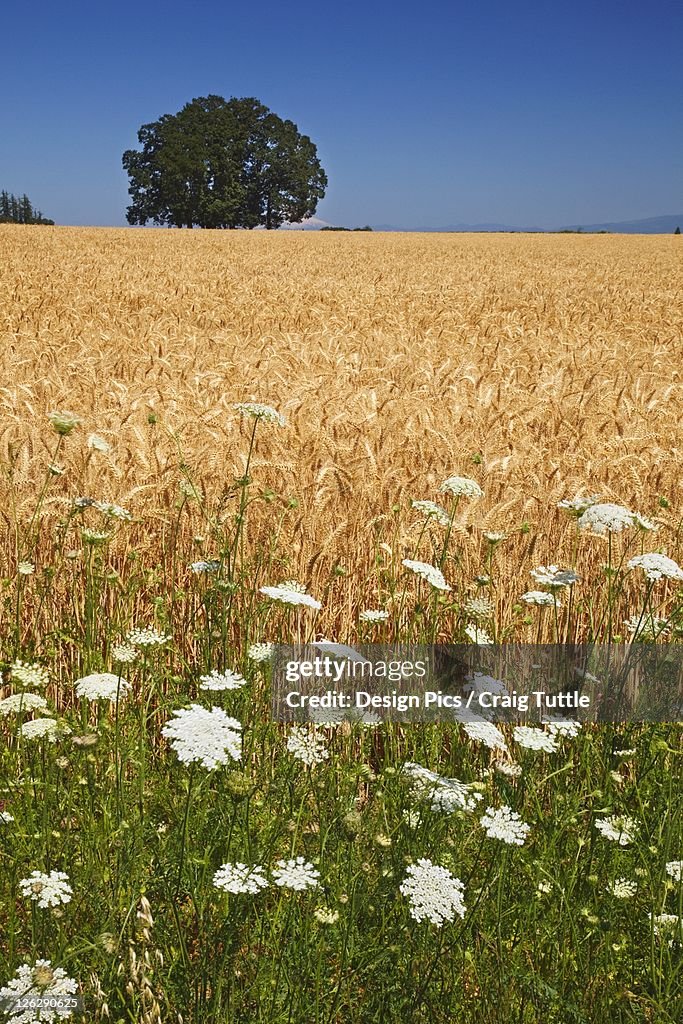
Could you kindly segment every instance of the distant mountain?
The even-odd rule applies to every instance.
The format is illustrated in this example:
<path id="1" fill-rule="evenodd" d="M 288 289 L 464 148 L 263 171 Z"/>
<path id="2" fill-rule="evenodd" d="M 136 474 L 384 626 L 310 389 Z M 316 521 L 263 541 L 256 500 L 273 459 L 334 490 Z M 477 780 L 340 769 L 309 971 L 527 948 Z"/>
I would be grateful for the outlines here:
<path id="1" fill-rule="evenodd" d="M 606 222 L 601 224 L 579 225 L 573 225 L 568 229 L 573 230 L 580 229 L 585 232 L 606 231 L 615 233 L 640 234 L 673 234 L 677 226 L 681 226 L 683 231 L 683 214 L 677 215 L 666 215 L 638 220 L 615 222 Z"/>
<path id="2" fill-rule="evenodd" d="M 578 224 L 557 228 L 524 227 L 493 223 L 448 225 L 443 227 L 425 227 L 407 228 L 384 224 L 372 226 L 375 231 L 444 232 L 526 232 L 580 231 L 588 233 L 602 231 L 631 234 L 672 234 L 679 225 L 683 231 L 683 214 L 677 215 L 666 215 L 638 220 L 615 222 L 607 222 L 599 224 Z"/>

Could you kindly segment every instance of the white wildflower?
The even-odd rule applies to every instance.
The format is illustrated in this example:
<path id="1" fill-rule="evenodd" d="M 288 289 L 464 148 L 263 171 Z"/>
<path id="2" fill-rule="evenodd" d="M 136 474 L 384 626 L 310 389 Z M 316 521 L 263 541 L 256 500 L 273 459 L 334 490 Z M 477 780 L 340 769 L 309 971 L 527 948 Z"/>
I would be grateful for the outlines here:
<path id="1" fill-rule="evenodd" d="M 259 663 L 270 661 L 274 652 L 275 645 L 270 642 L 252 643 L 248 649 L 247 654 L 248 660 Z"/>
<path id="2" fill-rule="evenodd" d="M 442 483 L 440 490 L 444 493 L 448 493 L 454 496 L 459 497 L 479 498 L 483 497 L 484 493 L 479 484 L 475 481 L 469 478 L 456 476 L 451 476 Z"/>
<path id="3" fill-rule="evenodd" d="M 337 923 L 340 916 L 339 912 L 326 907 L 316 908 L 314 912 L 315 919 L 320 923 L 326 925 L 332 925 Z"/>
<path id="4" fill-rule="evenodd" d="M 654 640 L 661 636 L 667 636 L 671 631 L 671 627 L 667 619 L 657 616 L 641 616 L 635 615 L 624 621 L 624 625 L 629 633 L 633 636 L 635 640 L 647 641 Z"/>
<path id="5" fill-rule="evenodd" d="M 118 519 L 124 521 L 131 521 L 133 517 L 131 513 L 126 509 L 119 505 L 114 503 L 101 501 L 94 501 L 93 507 L 107 517 Z"/>
<path id="6" fill-rule="evenodd" d="M 83 542 L 92 546 L 99 546 L 111 539 L 111 534 L 105 531 L 97 531 L 84 527 L 80 531 Z"/>
<path id="7" fill-rule="evenodd" d="M 579 518 L 588 509 L 598 503 L 600 499 L 600 495 L 594 495 L 590 496 L 577 496 L 572 499 L 567 499 L 559 502 L 557 506 L 560 509 L 566 511 L 575 518 Z"/>
<path id="8" fill-rule="evenodd" d="M 514 739 L 521 746 L 530 749 L 553 753 L 558 750 L 557 742 L 555 736 L 550 733 L 538 728 L 526 726 L 515 726 L 513 733 Z"/>
<path id="9" fill-rule="evenodd" d="M 55 719 L 43 717 L 32 720 L 24 723 L 21 728 L 21 734 L 23 738 L 29 740 L 45 738 L 50 742 L 56 742 L 60 732 L 71 732 L 67 727 L 59 724 Z"/>
<path id="10" fill-rule="evenodd" d="M 305 861 L 304 856 L 299 856 L 294 859 L 278 860 L 275 868 L 272 872 L 273 880 L 277 886 L 298 891 L 303 891 L 309 888 L 314 888 L 318 886 L 319 873 L 310 862 Z"/>
<path id="11" fill-rule="evenodd" d="M 609 503 L 599 503 L 590 506 L 578 519 L 578 528 L 587 530 L 596 535 L 603 536 L 607 534 L 620 532 L 634 526 L 634 513 L 622 506 Z"/>
<path id="12" fill-rule="evenodd" d="M 10 812 L 4 811 L 0 811 L 0 822 L 5 824 L 9 824 L 15 821 L 14 816 Z"/>
<path id="13" fill-rule="evenodd" d="M 24 686 L 29 687 L 40 688 L 46 686 L 49 681 L 49 674 L 46 668 L 37 663 L 27 663 L 17 658 L 10 666 L 10 670 L 13 682 L 18 682 Z"/>
<path id="14" fill-rule="evenodd" d="M 29 877 L 20 881 L 19 885 L 23 896 L 37 903 L 39 908 L 44 909 L 70 903 L 73 894 L 73 890 L 68 881 L 68 874 L 54 870 L 47 874 L 34 870 Z"/>
<path id="15" fill-rule="evenodd" d="M 68 997 L 72 997 L 78 992 L 78 986 L 75 980 L 69 978 L 63 968 L 53 968 L 50 960 L 38 959 L 33 966 L 25 963 L 18 968 L 15 976 L 6 986 L 0 987 L 0 1004 L 4 1004 L 5 1010 L 8 1014 L 7 1024 L 33 1024 L 38 1021 L 47 1024 L 70 1017 L 75 1007 L 69 1005 L 71 1001 Z M 31 1002 L 39 999 L 42 1005 L 40 1009 L 31 1008 Z"/>
<path id="16" fill-rule="evenodd" d="M 228 669 L 220 672 L 214 669 L 211 673 L 200 677 L 200 690 L 213 691 L 232 690 L 240 688 L 247 682 L 244 677 L 238 673 Z"/>
<path id="17" fill-rule="evenodd" d="M 595 820 L 595 826 L 606 839 L 617 842 L 620 846 L 625 846 L 632 842 L 635 837 L 637 830 L 637 825 L 634 819 L 625 816 L 615 815 L 604 818 Z"/>
<path id="18" fill-rule="evenodd" d="M 631 899 L 636 895 L 638 886 L 636 881 L 623 877 L 618 877 L 607 885 L 606 890 L 608 893 L 620 899 Z"/>
<path id="19" fill-rule="evenodd" d="M 220 568 L 220 560 L 213 559 L 209 560 L 202 560 L 191 563 L 189 567 L 192 572 L 196 574 L 205 574 L 217 572 Z"/>
<path id="20" fill-rule="evenodd" d="M 482 743 L 490 749 L 498 749 L 507 752 L 507 745 L 503 733 L 493 724 L 480 716 L 472 715 L 466 717 L 462 712 L 455 717 L 463 722 L 463 727 L 467 735 L 472 739 Z"/>
<path id="21" fill-rule="evenodd" d="M 551 565 L 547 566 L 541 566 L 530 571 L 530 574 L 539 585 L 546 586 L 550 589 L 558 589 L 571 586 L 580 580 L 579 575 L 571 569 L 561 570 L 557 565 Z"/>
<path id="22" fill-rule="evenodd" d="M 262 420 L 268 423 L 273 423 L 284 427 L 286 424 L 285 418 L 272 407 L 266 404 L 249 401 L 250 402 L 233 403 L 233 408 L 241 414 L 250 416 L 257 420 Z"/>
<path id="23" fill-rule="evenodd" d="M 667 862 L 665 869 L 667 874 L 673 878 L 675 882 L 681 882 L 683 875 L 683 860 L 676 861 Z"/>
<path id="24" fill-rule="evenodd" d="M 493 606 L 490 600 L 484 597 L 474 597 L 467 600 L 464 605 L 464 609 L 468 617 L 477 621 L 485 620 L 491 616 L 493 612 Z"/>
<path id="25" fill-rule="evenodd" d="M 139 657 L 139 653 L 136 647 L 131 644 L 123 643 L 113 645 L 111 652 L 112 660 L 116 662 L 127 663 L 131 663 Z"/>
<path id="26" fill-rule="evenodd" d="M 683 580 L 683 570 L 674 560 L 662 554 L 656 553 L 647 553 L 632 558 L 628 563 L 628 567 L 632 569 L 639 568 L 643 570 L 648 580 L 655 581 L 665 578 L 679 580 Z"/>
<path id="27" fill-rule="evenodd" d="M 656 532 L 659 528 L 656 524 L 639 513 L 634 511 L 633 516 L 634 524 L 644 532 Z"/>
<path id="28" fill-rule="evenodd" d="M 162 645 L 172 639 L 171 635 L 162 633 L 154 628 L 134 628 L 129 631 L 125 638 L 126 644 L 136 647 L 149 647 Z"/>
<path id="29" fill-rule="evenodd" d="M 466 676 L 466 681 L 462 687 L 463 691 L 468 692 L 473 692 L 478 696 L 484 693 L 489 693 L 502 696 L 508 695 L 508 691 L 505 682 L 485 674 L 479 672 L 475 672 Z"/>
<path id="30" fill-rule="evenodd" d="M 385 610 L 379 610 L 367 609 L 360 612 L 359 619 L 362 622 L 374 624 L 387 621 L 389 617 L 389 612 Z"/>
<path id="31" fill-rule="evenodd" d="M 0 701 L 0 717 L 5 717 L 10 714 L 14 714 L 29 713 L 35 711 L 45 711 L 48 707 L 47 701 L 40 695 L 29 692 L 22 692 L 13 694 Z"/>
<path id="32" fill-rule="evenodd" d="M 268 887 L 269 883 L 263 874 L 263 868 L 259 866 L 249 867 L 242 862 L 223 864 L 214 874 L 213 883 L 215 887 L 232 894 L 258 894 L 260 890 Z"/>
<path id="33" fill-rule="evenodd" d="M 489 633 L 476 623 L 468 623 L 465 629 L 465 633 L 472 643 L 479 645 L 490 646 L 494 644 L 494 640 L 489 634 Z"/>
<path id="34" fill-rule="evenodd" d="M 427 519 L 434 519 L 440 526 L 448 526 L 450 522 L 450 517 L 446 510 L 434 502 L 427 500 L 412 500 L 411 507 L 417 511 L 421 512 Z"/>
<path id="35" fill-rule="evenodd" d="M 23 576 L 27 576 L 31 575 L 35 573 L 35 566 L 32 562 L 26 561 L 20 561 L 17 566 L 17 573 Z"/>
<path id="36" fill-rule="evenodd" d="M 683 919 L 677 915 L 665 913 L 654 915 L 650 913 L 649 916 L 653 924 L 654 933 L 656 937 L 666 940 L 669 947 L 673 947 L 675 940 L 682 941 L 681 929 L 683 925 Z"/>
<path id="37" fill-rule="evenodd" d="M 229 759 L 237 761 L 241 758 L 241 723 L 235 719 L 230 717 L 220 708 L 214 706 L 210 711 L 196 704 L 192 704 L 189 708 L 173 711 L 174 719 L 170 719 L 161 731 L 162 735 L 169 739 L 181 763 L 198 762 L 210 770 L 227 763 Z"/>
<path id="38" fill-rule="evenodd" d="M 579 733 L 581 729 L 581 723 L 573 720 L 551 716 L 543 721 L 551 735 L 554 736 L 558 735 L 570 738 L 575 738 Z"/>
<path id="39" fill-rule="evenodd" d="M 507 538 L 507 534 L 503 532 L 487 531 L 482 534 L 484 538 L 489 544 L 494 545 L 498 544 Z"/>
<path id="40" fill-rule="evenodd" d="M 114 703 L 125 695 L 131 688 L 130 683 L 123 678 L 113 673 L 104 672 L 91 674 L 76 681 L 75 686 L 77 695 L 90 701 L 107 700 Z"/>
<path id="41" fill-rule="evenodd" d="M 401 894 L 407 897 L 410 903 L 410 914 L 413 919 L 420 922 L 426 919 L 438 926 L 453 920 L 456 914 L 463 918 L 466 910 L 464 902 L 464 884 L 447 869 L 435 864 L 429 858 L 420 858 L 416 863 L 408 867 L 406 877 L 399 887 Z"/>
<path id="42" fill-rule="evenodd" d="M 521 595 L 521 600 L 530 605 L 545 606 L 551 606 L 560 607 L 559 599 L 555 595 L 551 593 L 540 591 L 529 591 Z"/>
<path id="43" fill-rule="evenodd" d="M 495 838 L 511 845 L 523 845 L 530 831 L 530 826 L 522 821 L 520 815 L 506 805 L 498 809 L 488 807 L 480 822 L 489 838 Z"/>
<path id="44" fill-rule="evenodd" d="M 477 803 L 483 799 L 482 793 L 474 791 L 474 785 L 461 782 L 457 779 L 444 777 L 414 762 L 407 762 L 404 766 L 403 771 L 413 781 L 413 795 L 415 799 L 429 802 L 432 811 L 449 814 L 459 811 L 476 811 Z"/>
<path id="45" fill-rule="evenodd" d="M 110 444 L 96 433 L 91 433 L 87 439 L 87 446 L 89 449 L 97 451 L 103 454 L 110 454 L 112 449 Z"/>
<path id="46" fill-rule="evenodd" d="M 287 749 L 296 759 L 301 761 L 308 766 L 312 766 L 320 764 L 330 757 L 324 741 L 314 730 L 310 732 L 304 727 L 296 725 L 290 731 L 287 742 Z"/>
<path id="47" fill-rule="evenodd" d="M 282 603 L 294 606 L 304 606 L 318 611 L 322 607 L 321 603 L 308 594 L 303 586 L 295 581 L 287 581 L 276 586 L 265 586 L 260 588 L 260 592 L 273 599 Z"/>
<path id="48" fill-rule="evenodd" d="M 440 569 L 428 563 L 420 561 L 408 559 L 403 559 L 401 564 L 427 581 L 433 588 L 445 591 L 450 591 L 450 587 L 446 582 Z"/>

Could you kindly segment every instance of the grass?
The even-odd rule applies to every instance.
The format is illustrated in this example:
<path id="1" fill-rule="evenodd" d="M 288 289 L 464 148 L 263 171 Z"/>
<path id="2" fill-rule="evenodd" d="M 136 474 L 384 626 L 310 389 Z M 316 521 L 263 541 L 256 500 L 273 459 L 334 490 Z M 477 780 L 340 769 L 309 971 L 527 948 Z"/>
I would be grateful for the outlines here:
<path id="1" fill-rule="evenodd" d="M 0 697 L 24 691 L 43 694 L 48 710 L 0 716 L 0 891 L 0 985 L 42 956 L 77 980 L 86 1020 L 207 1024 L 369 1024 L 374 1021 L 677 1024 L 683 1015 L 681 934 L 656 921 L 660 914 L 683 915 L 683 886 L 665 866 L 683 858 L 681 725 L 588 725 L 550 754 L 521 747 L 504 725 L 508 754 L 498 754 L 454 724 L 347 724 L 317 729 L 328 757 L 307 767 L 287 745 L 289 729 L 271 720 L 269 665 L 248 658 L 250 643 L 310 640 L 464 642 L 473 620 L 498 641 L 551 642 L 630 639 L 624 620 L 634 618 L 643 639 L 659 617 L 676 643 L 683 627 L 680 589 L 673 580 L 649 584 L 628 559 L 658 549 L 681 562 L 680 466 L 674 456 L 681 392 L 675 368 L 681 330 L 673 314 L 681 277 L 670 238 L 309 236 L 2 227 L 0 231 L 3 388 L 0 630 L 5 671 Z M 242 757 L 214 770 L 181 762 L 162 731 L 174 711 L 192 703 L 221 707 L 242 724 Z M 419 858 L 429 858 L 463 881 L 466 911 L 441 927 L 414 919 L 400 886 Z M 557 503 L 579 492 L 624 505 L 652 519 L 657 532 L 631 527 L 606 539 L 589 535 Z M 409 761 L 475 786 L 478 809 L 444 814 L 416 794 L 402 768 Z M 527 606 L 520 595 L 537 588 L 529 570 L 552 562 L 581 576 L 556 609 Z M 34 870 L 67 872 L 74 897 L 50 910 L 21 895 L 21 882 Z M 261 865 L 271 885 L 256 895 L 224 893 L 212 881 L 222 863 Z M 487 836 L 479 821 L 488 807 L 510 806 L 531 829 L 520 847 Z M 271 883 L 276 861 L 299 855 L 319 872 L 318 886 L 298 893 Z M 131 683 L 119 702 L 79 699 L 74 683 L 89 673 L 106 671 Z M 259 588 L 298 579 L 322 605 L 318 612 L 270 601 Z M 623 846 L 603 836 L 594 822 L 614 814 L 635 820 L 634 840 Z M 253 399 L 271 404 L 287 417 L 283 427 L 238 414 L 232 403 Z M 242 672 L 246 685 L 219 693 L 200 690 L 200 676 L 214 669 Z M 169 639 L 136 649 L 130 664 L 116 651 L 131 629 L 149 627 Z M 404 557 L 439 565 L 451 589 L 440 592 L 401 565 Z M 475 478 L 485 491 L 481 500 L 451 497 L 438 488 L 452 474 Z M 49 714 L 61 725 L 55 742 L 22 736 L 21 723 Z M 417 513 L 411 498 L 443 503 L 448 526 Z M 81 422 L 52 429 L 46 414 L 66 407 Z M 362 623 L 363 609 L 387 609 L 386 623 Z M 628 899 L 608 891 L 619 878 L 632 883 Z M 216 560 L 210 572 L 188 568 L 199 560 Z M 115 506 L 73 502 L 80 495 Z"/>

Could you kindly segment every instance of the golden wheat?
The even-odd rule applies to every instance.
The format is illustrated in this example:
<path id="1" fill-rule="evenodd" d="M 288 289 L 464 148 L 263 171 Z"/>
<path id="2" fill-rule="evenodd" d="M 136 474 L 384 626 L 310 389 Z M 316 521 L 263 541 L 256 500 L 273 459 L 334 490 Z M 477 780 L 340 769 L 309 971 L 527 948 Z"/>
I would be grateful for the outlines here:
<path id="1" fill-rule="evenodd" d="M 347 571 L 332 584 L 320 629 L 343 634 L 359 599 L 372 606 L 375 568 L 390 543 L 395 557 L 411 554 L 420 527 L 409 511 L 409 498 L 437 498 L 439 482 L 452 473 L 476 477 L 485 489 L 485 500 L 460 506 L 456 529 L 462 537 L 466 572 L 480 563 L 481 530 L 503 530 L 512 537 L 498 550 L 507 587 L 499 593 L 497 615 L 504 619 L 536 564 L 566 560 L 575 534 L 555 503 L 580 491 L 598 493 L 658 518 L 675 558 L 674 512 L 680 512 L 683 391 L 682 270 L 678 237 L 257 233 L 1 226 L 0 231 L 0 461 L 7 470 L 1 482 L 2 558 L 13 567 L 17 524 L 30 518 L 54 440 L 44 417 L 55 408 L 71 409 L 84 420 L 60 457 L 66 473 L 54 481 L 45 508 L 46 520 L 63 515 L 65 500 L 81 493 L 122 503 L 142 519 L 127 530 L 122 559 L 133 549 L 154 555 L 175 528 L 181 460 L 198 486 L 214 500 L 243 472 L 247 433 L 231 403 L 252 399 L 269 403 L 286 415 L 288 428 L 261 431 L 252 476 L 282 497 L 262 508 L 250 526 L 252 542 L 281 516 L 291 570 L 320 592 L 338 563 Z M 87 449 L 86 438 L 93 431 L 113 445 L 110 456 Z M 202 528 L 198 517 L 180 525 L 190 538 Z M 660 495 L 672 503 L 671 512 L 657 506 Z M 602 542 L 586 541 L 602 559 Z"/>

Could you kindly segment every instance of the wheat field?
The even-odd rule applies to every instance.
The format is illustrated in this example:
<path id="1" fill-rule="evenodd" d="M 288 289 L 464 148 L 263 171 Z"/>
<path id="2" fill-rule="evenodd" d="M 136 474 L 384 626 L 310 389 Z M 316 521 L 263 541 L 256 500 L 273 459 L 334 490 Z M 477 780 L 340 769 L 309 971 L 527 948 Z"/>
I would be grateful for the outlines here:
<path id="1" fill-rule="evenodd" d="M 271 404 L 287 418 L 287 430 L 262 431 L 252 466 L 254 482 L 272 498 L 252 515 L 249 544 L 271 531 L 276 518 L 289 556 L 281 571 L 334 598 L 317 621 L 323 633 L 348 636 L 359 606 L 380 598 L 376 577 L 384 543 L 396 558 L 411 554 L 420 532 L 409 499 L 439 499 L 438 484 L 451 473 L 475 477 L 486 492 L 483 502 L 462 504 L 454 526 L 464 576 L 472 576 L 482 559 L 481 531 L 504 531 L 508 539 L 497 551 L 499 577 L 506 582 L 495 594 L 497 620 L 509 622 L 517 595 L 527 589 L 532 565 L 568 561 L 575 534 L 555 505 L 577 493 L 597 494 L 654 518 L 662 530 L 657 539 L 674 558 L 680 555 L 681 425 L 683 410 L 683 281 L 678 238 L 660 236 L 328 234 L 2 227 L 0 233 L 0 341 L 2 417 L 0 459 L 6 467 L 0 500 L 28 519 L 53 445 L 44 417 L 54 408 L 68 408 L 82 420 L 60 455 L 64 476 L 52 482 L 42 515 L 49 524 L 75 494 L 88 494 L 129 507 L 136 517 L 121 543 L 152 557 L 173 525 L 182 464 L 203 493 L 229 514 L 231 484 L 244 471 L 245 429 L 232 403 L 253 399 Z M 202 526 L 188 514 L 178 526 L 190 556 L 203 557 L 193 538 Z M 92 430 L 111 444 L 109 456 L 87 450 L 85 439 Z M 583 543 L 597 566 L 604 561 L 602 541 Z M 16 539 L 11 529 L 4 533 L 5 558 L 11 567 Z"/>

